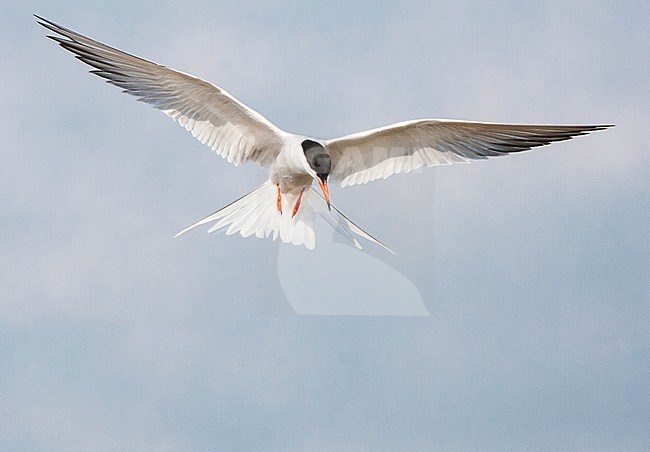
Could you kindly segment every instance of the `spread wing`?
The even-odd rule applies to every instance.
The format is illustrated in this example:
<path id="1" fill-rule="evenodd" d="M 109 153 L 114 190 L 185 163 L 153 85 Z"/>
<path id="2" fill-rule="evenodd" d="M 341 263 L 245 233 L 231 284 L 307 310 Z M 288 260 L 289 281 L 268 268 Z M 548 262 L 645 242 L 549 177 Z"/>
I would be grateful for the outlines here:
<path id="1" fill-rule="evenodd" d="M 332 170 L 330 177 L 340 182 L 342 186 L 366 183 L 379 178 L 385 178 L 398 173 L 406 173 L 423 166 L 427 167 L 462 162 L 529 150 L 534 147 L 546 145 L 552 142 L 567 140 L 573 137 L 609 127 L 608 125 L 519 125 L 431 119 L 404 122 L 327 141 L 326 146 L 332 160 Z"/>
<path id="2" fill-rule="evenodd" d="M 39 24 L 57 34 L 49 37 L 60 44 L 63 48 L 75 54 L 78 59 L 96 69 L 89 71 L 106 79 L 110 83 L 123 89 L 123 92 L 130 94 L 160 110 L 175 120 L 201 142 L 209 146 L 220 155 L 236 165 L 253 161 L 266 167 L 275 160 L 282 146 L 285 133 L 261 115 L 238 101 L 224 90 L 200 79 L 129 54 L 103 44 L 36 15 Z"/>

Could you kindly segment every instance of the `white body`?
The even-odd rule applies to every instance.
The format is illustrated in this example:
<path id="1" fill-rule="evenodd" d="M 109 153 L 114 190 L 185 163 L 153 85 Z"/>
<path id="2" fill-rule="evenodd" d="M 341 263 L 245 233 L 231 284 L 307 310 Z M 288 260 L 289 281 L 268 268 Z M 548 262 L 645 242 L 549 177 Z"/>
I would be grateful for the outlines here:
<path id="1" fill-rule="evenodd" d="M 285 194 L 299 195 L 300 192 L 309 187 L 316 178 L 316 174 L 309 166 L 302 151 L 301 142 L 307 138 L 294 135 L 287 135 L 284 139 L 285 142 L 278 154 L 277 158 L 271 167 L 269 181 L 275 185 L 279 184 L 281 192 Z"/>

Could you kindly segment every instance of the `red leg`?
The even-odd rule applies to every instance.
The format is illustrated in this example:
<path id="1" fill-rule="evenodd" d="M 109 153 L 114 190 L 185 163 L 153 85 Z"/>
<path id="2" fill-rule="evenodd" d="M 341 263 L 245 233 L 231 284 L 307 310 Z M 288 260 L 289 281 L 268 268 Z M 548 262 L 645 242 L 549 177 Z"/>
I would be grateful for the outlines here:
<path id="1" fill-rule="evenodd" d="M 280 214 L 282 214 L 282 202 L 280 186 L 279 184 L 275 184 L 277 185 L 277 209 Z"/>
<path id="2" fill-rule="evenodd" d="M 296 215 L 299 209 L 301 202 L 301 200 L 303 193 L 304 190 L 302 190 L 299 195 L 293 209 L 292 218 Z"/>

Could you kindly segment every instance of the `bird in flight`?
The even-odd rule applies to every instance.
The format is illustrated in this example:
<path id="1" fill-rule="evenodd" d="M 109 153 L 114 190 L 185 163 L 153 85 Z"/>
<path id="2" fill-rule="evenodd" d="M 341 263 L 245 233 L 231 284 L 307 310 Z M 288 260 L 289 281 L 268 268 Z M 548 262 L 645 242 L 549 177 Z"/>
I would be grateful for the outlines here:
<path id="1" fill-rule="evenodd" d="M 39 24 L 56 34 L 49 37 L 94 69 L 90 71 L 130 94 L 160 110 L 175 120 L 201 142 L 235 165 L 254 163 L 270 169 L 268 180 L 253 191 L 183 230 L 176 237 L 197 226 L 216 221 L 208 232 L 226 228 L 227 235 L 238 233 L 243 236 L 269 237 L 311 249 L 315 247 L 314 220 L 318 214 L 337 231 L 361 248 L 355 236 L 360 236 L 392 252 L 382 243 L 364 231 L 331 205 L 328 183 L 335 182 L 343 186 L 362 184 L 419 168 L 456 163 L 519 152 L 606 128 L 612 125 L 523 125 L 435 119 L 411 120 L 328 140 L 298 135 L 283 131 L 259 113 L 244 105 L 223 89 L 193 76 L 155 63 L 113 48 L 41 17 L 36 15 Z M 311 186 L 315 180 L 321 192 Z"/>

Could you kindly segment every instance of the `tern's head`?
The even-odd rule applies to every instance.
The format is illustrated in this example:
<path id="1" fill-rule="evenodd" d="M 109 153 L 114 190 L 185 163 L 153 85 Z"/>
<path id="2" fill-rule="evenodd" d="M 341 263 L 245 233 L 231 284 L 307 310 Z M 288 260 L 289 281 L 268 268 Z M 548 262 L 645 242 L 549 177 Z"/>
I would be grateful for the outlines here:
<path id="1" fill-rule="evenodd" d="M 301 144 L 307 162 L 312 170 L 316 173 L 318 182 L 329 208 L 330 208 L 330 201 L 327 180 L 331 170 L 331 159 L 324 146 L 319 143 L 312 140 L 304 140 Z"/>
<path id="2" fill-rule="evenodd" d="M 331 159 L 324 146 L 319 143 L 312 140 L 304 140 L 301 144 L 306 159 L 311 169 L 315 171 L 318 177 L 326 180 L 331 170 Z"/>

